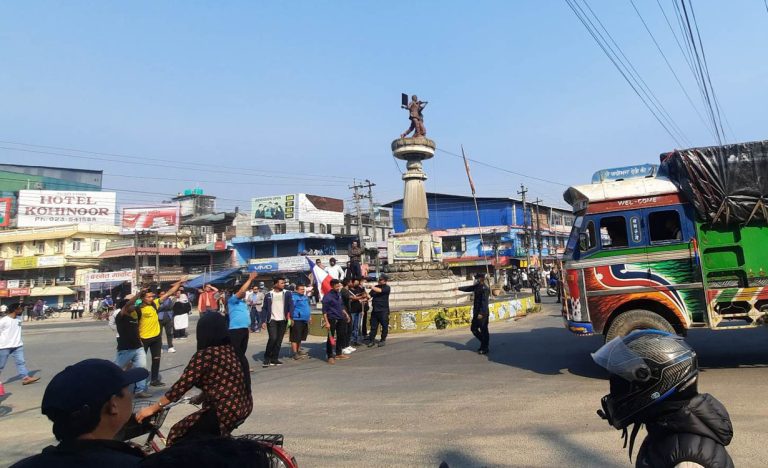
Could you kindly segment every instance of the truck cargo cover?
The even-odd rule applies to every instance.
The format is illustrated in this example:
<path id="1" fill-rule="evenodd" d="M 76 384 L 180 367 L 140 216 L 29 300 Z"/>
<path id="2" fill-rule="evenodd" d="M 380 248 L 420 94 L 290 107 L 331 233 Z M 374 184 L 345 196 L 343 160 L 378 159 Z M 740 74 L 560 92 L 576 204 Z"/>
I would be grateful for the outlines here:
<path id="1" fill-rule="evenodd" d="M 711 223 L 738 223 L 745 224 L 755 220 L 768 221 L 768 141 L 754 142 L 680 150 L 660 155 L 661 166 L 658 174 L 668 177 L 694 206 L 699 220 Z"/>

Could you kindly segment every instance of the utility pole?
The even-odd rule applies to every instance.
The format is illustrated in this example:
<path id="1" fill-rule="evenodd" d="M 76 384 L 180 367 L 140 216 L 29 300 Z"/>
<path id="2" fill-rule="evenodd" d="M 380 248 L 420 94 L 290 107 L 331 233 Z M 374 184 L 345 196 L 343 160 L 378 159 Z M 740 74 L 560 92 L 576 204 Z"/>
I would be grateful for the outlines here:
<path id="1" fill-rule="evenodd" d="M 542 248 L 542 242 L 540 225 L 539 210 L 539 204 L 543 201 L 537 198 L 536 200 L 532 202 L 535 206 L 536 226 L 536 246 L 538 254 L 539 266 L 539 270 L 543 269 Z"/>
<path id="2" fill-rule="evenodd" d="M 158 288 L 160 288 L 160 235 L 158 229 L 155 233 L 156 248 L 155 265 L 155 277 L 158 284 Z"/>
<path id="3" fill-rule="evenodd" d="M 526 268 L 530 268 L 530 252 L 529 235 L 527 219 L 527 211 L 526 196 L 528 189 L 521 183 L 521 190 L 517 192 L 521 196 L 523 208 L 523 219 L 524 237 L 523 246 L 525 250 L 526 256 Z"/>
<path id="4" fill-rule="evenodd" d="M 366 249 L 363 226 L 363 216 L 361 202 L 362 199 L 367 198 L 369 203 L 369 217 L 374 231 L 372 240 L 377 241 L 376 226 L 374 219 L 374 204 L 373 202 L 372 187 L 376 185 L 367 179 L 362 183 L 358 183 L 356 179 L 355 179 L 352 186 L 349 186 L 349 189 L 353 190 L 353 197 L 355 204 L 357 223 L 357 234 L 360 248 L 365 252 Z M 361 194 L 361 189 L 367 189 L 367 195 Z M 377 267 L 377 272 L 378 270 L 378 254 L 376 257 Z"/>
<path id="5" fill-rule="evenodd" d="M 365 179 L 366 185 L 368 189 L 368 195 L 367 195 L 369 206 L 369 216 L 373 231 L 373 239 L 376 250 L 375 262 L 377 275 L 379 274 L 381 270 L 380 259 L 378 253 L 378 241 L 377 228 L 375 208 L 372 187 L 376 185 L 369 180 Z"/>
<path id="6" fill-rule="evenodd" d="M 140 269 L 139 252 L 139 231 L 134 231 L 134 246 L 135 268 L 135 288 L 139 290 L 141 283 Z"/>

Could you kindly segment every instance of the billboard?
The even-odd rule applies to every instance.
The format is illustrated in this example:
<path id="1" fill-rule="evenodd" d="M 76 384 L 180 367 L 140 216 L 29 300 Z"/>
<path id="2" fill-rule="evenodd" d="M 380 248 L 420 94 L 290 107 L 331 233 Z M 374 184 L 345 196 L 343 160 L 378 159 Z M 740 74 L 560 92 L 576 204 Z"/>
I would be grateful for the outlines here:
<path id="1" fill-rule="evenodd" d="M 252 198 L 251 203 L 251 217 L 252 225 L 281 223 L 287 221 L 295 220 L 296 198 L 295 194 L 286 195 Z"/>
<path id="2" fill-rule="evenodd" d="M 84 223 L 91 224 L 114 225 L 115 221 L 115 212 L 116 196 L 115 192 L 73 191 L 27 190 L 20 190 L 18 200 L 17 227 L 40 227 Z"/>
<path id="3" fill-rule="evenodd" d="M 343 200 L 339 199 L 299 193 L 267 197 L 251 198 L 251 225 L 283 223 L 287 221 L 299 221 L 304 222 L 335 225 L 340 226 L 344 224 L 344 205 Z"/>
<path id="4" fill-rule="evenodd" d="M 12 199 L 7 197 L 5 198 L 0 198 L 0 227 L 4 227 L 10 224 L 11 211 L 11 207 Z"/>
<path id="5" fill-rule="evenodd" d="M 149 230 L 156 231 L 160 233 L 177 233 L 179 225 L 179 205 L 160 205 L 155 206 L 127 208 L 123 208 L 121 219 L 121 233 L 130 233 L 143 230 Z"/>

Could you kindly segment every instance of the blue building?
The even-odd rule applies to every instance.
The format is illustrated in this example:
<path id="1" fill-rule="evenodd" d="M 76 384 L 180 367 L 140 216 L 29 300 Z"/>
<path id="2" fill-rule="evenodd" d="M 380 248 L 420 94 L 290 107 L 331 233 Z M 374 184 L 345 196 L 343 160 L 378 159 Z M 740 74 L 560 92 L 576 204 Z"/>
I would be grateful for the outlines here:
<path id="1" fill-rule="evenodd" d="M 468 196 L 434 193 L 427 193 L 429 216 L 428 228 L 442 240 L 444 261 L 464 275 L 485 269 L 486 265 L 498 270 L 515 266 L 539 265 L 539 256 L 545 266 L 552 263 L 565 246 L 574 218 L 569 210 L 543 205 L 527 205 L 525 210 L 521 200 L 507 197 L 477 197 L 477 213 L 472 197 Z M 393 208 L 394 228 L 396 233 L 406 231 L 402 221 L 403 199 L 384 205 Z"/>

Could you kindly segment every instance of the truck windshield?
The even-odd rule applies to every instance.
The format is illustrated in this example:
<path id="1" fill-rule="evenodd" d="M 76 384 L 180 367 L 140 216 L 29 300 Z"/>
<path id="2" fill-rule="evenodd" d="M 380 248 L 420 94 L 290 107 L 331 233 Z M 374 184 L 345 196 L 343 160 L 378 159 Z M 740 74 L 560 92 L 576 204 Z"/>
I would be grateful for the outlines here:
<path id="1" fill-rule="evenodd" d="M 566 250 L 564 255 L 565 259 L 572 259 L 574 250 L 577 248 L 579 235 L 580 234 L 584 219 L 583 216 L 578 216 L 575 220 L 566 246 Z"/>

